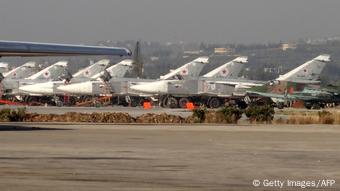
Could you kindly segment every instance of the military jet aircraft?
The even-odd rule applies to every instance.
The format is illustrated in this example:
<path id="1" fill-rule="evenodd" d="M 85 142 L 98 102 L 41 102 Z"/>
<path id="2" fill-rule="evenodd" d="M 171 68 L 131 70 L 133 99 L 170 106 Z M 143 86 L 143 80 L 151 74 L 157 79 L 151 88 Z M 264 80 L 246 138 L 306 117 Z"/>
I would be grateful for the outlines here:
<path id="1" fill-rule="evenodd" d="M 211 105 L 211 107 L 218 107 L 220 104 L 220 98 L 216 97 L 221 96 L 229 97 L 231 96 L 236 86 L 242 83 L 251 86 L 258 85 L 260 82 L 242 80 L 236 79 L 244 65 L 244 64 L 248 62 L 248 57 L 239 57 L 223 65 L 200 77 L 198 75 L 194 77 L 185 79 L 183 78 L 171 79 L 162 79 L 151 83 L 147 83 L 133 86 L 130 88 L 135 91 L 147 94 L 156 95 L 160 95 L 160 101 L 162 106 L 169 107 L 186 107 L 186 103 L 190 101 Z"/>
<path id="2" fill-rule="evenodd" d="M 274 80 L 269 82 L 263 86 L 259 87 L 255 87 L 252 89 L 247 91 L 248 96 L 257 96 L 270 98 L 280 108 L 284 106 L 285 100 L 290 100 L 299 99 L 305 100 L 314 99 L 316 94 L 308 90 L 308 86 L 314 86 L 313 88 L 315 91 L 315 85 L 317 88 L 320 84 L 320 75 L 324 68 L 327 63 L 331 61 L 330 56 L 325 54 L 317 57 L 311 60 L 289 72 L 281 76 Z M 326 93 L 318 90 L 317 89 L 318 95 L 322 96 Z"/>
<path id="3" fill-rule="evenodd" d="M 119 78 L 123 78 L 127 72 L 131 71 L 133 67 L 133 61 L 128 59 L 129 60 L 124 60 L 110 67 L 106 70 L 106 72 L 95 75 L 93 80 L 85 81 L 86 82 L 68 84 L 61 86 L 57 87 L 58 90 L 66 94 L 73 95 L 92 95 L 109 94 L 113 92 L 106 90 L 110 87 L 107 84 L 109 80 L 115 80 Z M 104 75 L 109 75 L 107 76 Z"/>
<path id="4" fill-rule="evenodd" d="M 151 79 L 127 78 L 123 78 L 123 76 L 113 76 L 109 79 L 105 80 L 92 81 L 74 84 L 67 86 L 60 87 L 59 89 L 71 95 L 91 95 L 112 94 L 119 99 L 119 97 L 127 97 L 121 102 L 133 102 L 132 106 L 133 105 L 137 105 L 144 97 L 150 95 L 148 94 L 146 95 L 140 92 L 136 92 L 129 87 L 140 84 L 144 84 L 156 81 L 157 80 Z M 200 57 L 196 59 L 178 68 L 179 69 L 172 70 L 167 74 L 159 78 L 163 79 L 187 79 L 192 78 L 198 76 L 203 67 L 208 63 L 208 57 Z"/>
<path id="5" fill-rule="evenodd" d="M 63 95 L 63 92 L 57 90 L 57 87 L 62 86 L 65 84 L 77 83 L 80 82 L 96 79 L 95 77 L 107 67 L 110 61 L 110 60 L 105 59 L 97 62 L 85 68 L 80 70 L 73 75 L 69 76 L 67 72 L 65 76 L 61 77 L 65 79 L 59 80 L 49 81 L 41 83 L 35 83 L 28 85 L 19 87 L 19 91 L 21 94 L 25 94 L 39 96 L 55 95 L 59 95 L 59 94 Z"/>
<path id="6" fill-rule="evenodd" d="M 27 75 L 27 71 L 32 69 L 34 65 L 33 63 L 27 63 L 23 65 L 23 66 L 9 72 L 9 73 L 5 74 L 5 78 L 2 82 L 4 93 L 4 94 L 11 95 L 18 95 L 20 92 L 19 87 L 28 85 L 38 83 L 55 80 L 57 80 L 63 75 L 66 73 L 67 61 L 60 61 L 42 70 L 37 73 L 25 78 L 21 78 L 26 75 Z"/>

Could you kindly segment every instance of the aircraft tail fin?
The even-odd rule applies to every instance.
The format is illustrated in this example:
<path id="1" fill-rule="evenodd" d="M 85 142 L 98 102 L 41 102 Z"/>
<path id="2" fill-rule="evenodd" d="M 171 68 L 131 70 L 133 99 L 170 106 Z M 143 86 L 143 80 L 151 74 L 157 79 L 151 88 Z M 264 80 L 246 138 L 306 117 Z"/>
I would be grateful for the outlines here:
<path id="1" fill-rule="evenodd" d="M 105 79 L 105 81 L 107 81 L 112 78 L 121 78 L 125 76 L 127 72 L 132 71 L 133 67 L 133 60 L 127 59 L 113 65 L 105 70 L 96 75 L 91 77 L 91 78 L 95 79 L 100 78 Z"/>
<path id="2" fill-rule="evenodd" d="M 165 75 L 160 77 L 160 79 L 165 80 L 180 78 L 185 79 L 198 77 L 202 70 L 205 65 L 209 63 L 209 57 L 200 57 L 176 69 Z"/>
<path id="3" fill-rule="evenodd" d="M 34 80 L 37 79 L 41 79 L 58 80 L 66 71 L 66 70 L 68 63 L 67 61 L 60 61 L 46 68 L 31 76 L 26 79 Z"/>
<path id="4" fill-rule="evenodd" d="M 127 72 L 132 71 L 133 67 L 134 67 L 133 64 L 134 61 L 129 59 L 126 59 L 114 65 L 107 69 L 112 78 L 121 78 L 125 76 Z"/>
<path id="5" fill-rule="evenodd" d="M 241 71 L 244 65 L 244 64 L 248 62 L 248 57 L 239 57 L 235 59 L 213 70 L 203 76 L 203 77 L 210 78 L 224 78 L 233 79 L 237 78 Z"/>
<path id="6" fill-rule="evenodd" d="M 107 59 L 103 59 L 85 68 L 80 70 L 72 76 L 75 78 L 92 78 L 92 77 L 97 75 L 101 72 L 107 67 L 110 62 L 111 61 Z"/>
<path id="7" fill-rule="evenodd" d="M 28 62 L 6 73 L 4 73 L 4 77 L 6 78 L 15 79 L 21 79 L 32 75 L 37 72 L 37 71 L 39 68 L 36 62 Z"/>
<path id="8" fill-rule="evenodd" d="M 307 62 L 302 65 L 283 75 L 282 75 L 278 78 L 275 80 L 282 81 L 289 81 L 293 82 L 298 81 L 316 81 L 320 80 L 320 75 L 324 68 L 327 63 L 331 61 L 330 55 L 327 54 L 323 54 Z"/>

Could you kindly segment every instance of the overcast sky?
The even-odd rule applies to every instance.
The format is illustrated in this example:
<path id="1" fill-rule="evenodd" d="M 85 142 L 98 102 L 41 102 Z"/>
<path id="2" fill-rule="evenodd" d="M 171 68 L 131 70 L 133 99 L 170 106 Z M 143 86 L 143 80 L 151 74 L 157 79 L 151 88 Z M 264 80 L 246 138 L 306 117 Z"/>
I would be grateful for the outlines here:
<path id="1" fill-rule="evenodd" d="M 310 37 L 315 38 L 340 35 L 340 0 L 335 0 L 0 0 L 0 40 L 15 40 L 49 42 L 76 43 L 93 43 L 100 40 L 119 40 L 170 41 L 234 43 L 263 43 L 283 41 L 292 41 L 302 38 Z"/>

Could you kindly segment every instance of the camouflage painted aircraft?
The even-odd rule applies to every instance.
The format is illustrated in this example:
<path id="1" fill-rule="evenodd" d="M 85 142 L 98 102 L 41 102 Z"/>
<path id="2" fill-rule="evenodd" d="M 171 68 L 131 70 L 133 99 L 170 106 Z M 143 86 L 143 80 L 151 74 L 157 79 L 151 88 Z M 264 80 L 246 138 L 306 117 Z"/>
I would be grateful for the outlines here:
<path id="1" fill-rule="evenodd" d="M 327 63 L 331 61 L 330 55 L 321 55 L 308 62 L 281 76 L 274 80 L 269 82 L 265 85 L 260 87 L 255 87 L 251 90 L 246 92 L 251 96 L 255 96 L 268 97 L 280 107 L 281 107 L 285 100 L 296 100 L 300 99 L 303 100 L 314 99 L 316 95 L 320 95 L 320 97 L 328 94 L 324 92 L 316 89 L 314 89 L 320 87 L 320 75 L 324 68 Z M 307 87 L 312 87 L 313 91 L 309 88 Z M 312 92 L 316 90 L 317 94 Z"/>

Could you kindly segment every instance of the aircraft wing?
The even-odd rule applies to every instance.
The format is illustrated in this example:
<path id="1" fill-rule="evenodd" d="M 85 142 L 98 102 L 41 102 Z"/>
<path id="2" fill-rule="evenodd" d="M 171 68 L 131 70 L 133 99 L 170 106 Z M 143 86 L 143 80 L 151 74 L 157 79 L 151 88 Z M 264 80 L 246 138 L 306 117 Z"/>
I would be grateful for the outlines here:
<path id="1" fill-rule="evenodd" d="M 285 96 L 283 94 L 267 93 L 263 92 L 251 91 L 247 91 L 248 94 L 256 95 L 264 97 L 276 98 L 285 99 Z"/>
<path id="2" fill-rule="evenodd" d="M 262 82 L 257 82 L 249 80 L 250 81 L 242 80 L 244 81 L 230 80 L 217 80 L 213 82 L 217 84 L 222 84 L 235 87 L 239 87 L 250 88 L 256 86 L 263 86 L 264 83 Z"/>
<path id="3" fill-rule="evenodd" d="M 258 95 L 260 96 L 272 98 L 278 99 L 289 100 L 310 100 L 318 98 L 316 97 L 318 96 L 306 95 L 289 94 L 286 95 L 282 94 L 269 93 L 261 92 L 251 91 L 247 91 L 248 94 Z"/>
<path id="4" fill-rule="evenodd" d="M 25 57 L 34 56 L 54 56 L 77 55 L 108 55 L 127 56 L 131 56 L 131 52 L 128 48 L 114 47 L 89 46 L 81 45 L 61 44 L 47 43 L 20 42 L 13 41 L 0 41 L 0 56 L 27 56 Z"/>
<path id="5" fill-rule="evenodd" d="M 316 85 L 321 83 L 321 81 L 309 80 L 292 80 L 289 82 L 304 84 L 311 84 Z"/>

